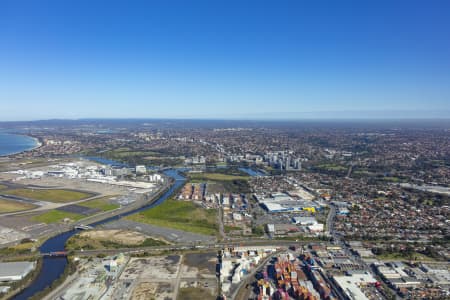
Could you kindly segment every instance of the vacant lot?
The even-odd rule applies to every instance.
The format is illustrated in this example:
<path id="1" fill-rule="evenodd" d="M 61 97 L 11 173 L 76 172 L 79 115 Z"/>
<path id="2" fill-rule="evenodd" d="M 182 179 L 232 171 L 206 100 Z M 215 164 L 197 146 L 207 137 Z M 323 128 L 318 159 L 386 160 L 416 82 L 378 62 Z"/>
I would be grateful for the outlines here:
<path id="1" fill-rule="evenodd" d="M 32 209 L 36 207 L 37 206 L 27 203 L 3 199 L 0 199 L 0 213 L 7 213 L 21 211 Z"/>
<path id="2" fill-rule="evenodd" d="M 208 188 L 209 192 L 234 193 L 249 193 L 250 191 L 248 182 L 249 176 L 240 175 L 242 172 L 239 171 L 227 170 L 228 174 L 223 173 L 219 172 L 211 173 L 188 173 L 187 175 L 189 178 L 191 183 L 199 183 L 208 182 L 209 187 Z"/>
<path id="3" fill-rule="evenodd" d="M 75 201 L 84 199 L 92 196 L 92 194 L 87 193 L 79 191 L 68 190 L 62 189 L 35 189 L 22 188 L 18 189 L 14 189 L 5 191 L 4 193 L 7 194 L 36 200 L 52 202 L 59 203 L 63 203 Z"/>
<path id="4" fill-rule="evenodd" d="M 78 214 L 63 211 L 57 210 L 52 210 L 42 214 L 32 217 L 33 220 L 39 222 L 48 223 L 46 224 L 53 223 L 61 222 L 66 218 L 68 218 L 72 220 L 72 221 L 76 221 L 81 219 L 86 216 Z"/>
<path id="5" fill-rule="evenodd" d="M 200 288 L 189 287 L 187 288 L 181 288 L 179 289 L 179 293 L 177 298 L 181 300 L 191 300 L 202 299 L 206 300 L 209 299 L 213 300 L 216 299 L 216 295 L 212 295 L 210 291 L 208 289 Z"/>
<path id="6" fill-rule="evenodd" d="M 92 231 L 85 231 L 70 238 L 66 244 L 66 248 L 71 250 L 84 249 L 96 249 L 115 248 L 132 247 L 165 245 L 166 243 L 162 241 L 150 238 L 142 233 L 126 230 L 96 230 Z"/>
<path id="7" fill-rule="evenodd" d="M 208 210 L 189 202 L 180 201 L 169 199 L 160 205 L 145 211 L 127 217 L 127 219 L 137 222 L 152 224 L 158 226 L 167 227 L 185 231 L 208 235 L 214 235 L 217 233 L 218 225 L 216 224 L 217 210 Z"/>
<path id="8" fill-rule="evenodd" d="M 109 196 L 107 197 L 106 197 L 95 199 L 80 203 L 78 205 L 91 208 L 98 209 L 105 211 L 113 210 L 114 209 L 119 208 L 119 205 L 110 203 L 109 200 L 111 197 Z"/>
<path id="9" fill-rule="evenodd" d="M 215 252 L 211 252 L 209 253 L 189 253 L 185 255 L 184 256 L 183 264 L 189 267 L 193 267 L 196 268 L 204 273 L 206 273 L 214 275 L 216 271 L 216 267 L 217 253 Z"/>
<path id="10" fill-rule="evenodd" d="M 230 175 L 218 173 L 189 173 L 188 175 L 193 181 L 197 180 L 204 181 L 212 180 L 213 181 L 223 181 L 242 180 L 248 180 L 249 178 L 248 176 Z"/>
<path id="11" fill-rule="evenodd" d="M 0 256 L 3 255 L 19 255 L 28 254 L 35 250 L 38 245 L 36 244 L 38 243 L 29 242 L 25 242 L 16 245 L 5 248 L 1 248 L 0 251 Z"/>

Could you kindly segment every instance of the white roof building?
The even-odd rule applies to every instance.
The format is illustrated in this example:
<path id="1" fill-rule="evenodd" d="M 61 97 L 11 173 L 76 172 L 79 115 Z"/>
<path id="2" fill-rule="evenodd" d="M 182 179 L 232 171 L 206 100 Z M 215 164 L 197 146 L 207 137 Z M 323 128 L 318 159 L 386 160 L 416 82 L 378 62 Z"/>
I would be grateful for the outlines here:
<path id="1" fill-rule="evenodd" d="M 312 225 L 307 226 L 308 230 L 312 232 L 322 232 L 324 229 L 324 224 L 317 223 Z"/>
<path id="2" fill-rule="evenodd" d="M 361 289 L 360 287 L 373 283 L 377 281 L 371 274 L 364 272 L 364 273 L 360 272 L 347 276 L 334 276 L 334 281 L 338 284 L 342 291 L 349 299 L 356 300 L 369 300 Z"/>
<path id="3" fill-rule="evenodd" d="M 233 220 L 238 221 L 242 221 L 242 215 L 238 213 L 233 213 Z"/>
<path id="4" fill-rule="evenodd" d="M 138 174 L 146 174 L 147 172 L 146 166 L 144 165 L 137 165 L 135 168 L 135 172 Z"/>
<path id="5" fill-rule="evenodd" d="M 318 209 L 321 207 L 314 202 L 315 201 L 296 200 L 284 193 L 276 193 L 271 196 L 273 197 L 265 198 L 257 198 L 259 203 L 265 207 L 270 213 L 285 212 L 297 212 L 309 209 Z"/>
<path id="6" fill-rule="evenodd" d="M 315 217 L 308 217 L 302 216 L 304 217 L 295 217 L 292 219 L 295 224 L 306 225 L 313 225 L 318 224 L 317 219 L 316 221 Z"/>

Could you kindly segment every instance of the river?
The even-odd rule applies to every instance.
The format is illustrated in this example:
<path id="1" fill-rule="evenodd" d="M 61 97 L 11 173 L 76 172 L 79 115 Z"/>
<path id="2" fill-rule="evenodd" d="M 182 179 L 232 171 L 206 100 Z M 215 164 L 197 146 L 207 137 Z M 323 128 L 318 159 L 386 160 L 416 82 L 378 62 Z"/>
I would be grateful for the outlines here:
<path id="1" fill-rule="evenodd" d="M 64 257 L 44 257 L 43 260 L 42 268 L 36 279 L 24 290 L 11 299 L 24 300 L 43 290 L 51 284 L 55 280 L 61 276 L 67 264 L 67 259 Z M 94 227 L 109 222 L 120 219 L 122 217 L 130 215 L 159 205 L 172 195 L 184 182 L 185 178 L 179 174 L 177 170 L 168 170 L 163 173 L 176 180 L 169 190 L 168 190 L 155 201 L 150 204 L 129 212 L 117 216 L 111 217 L 89 225 Z M 64 251 L 66 242 L 70 237 L 79 232 L 80 231 L 75 229 L 60 234 L 53 237 L 44 242 L 38 250 L 42 253 L 46 253 L 58 251 Z"/>
<path id="2" fill-rule="evenodd" d="M 262 170 L 250 168 L 248 167 L 246 168 L 242 167 L 238 169 L 243 172 L 244 172 L 253 177 L 260 176 L 267 176 L 267 174 L 262 171 Z"/>

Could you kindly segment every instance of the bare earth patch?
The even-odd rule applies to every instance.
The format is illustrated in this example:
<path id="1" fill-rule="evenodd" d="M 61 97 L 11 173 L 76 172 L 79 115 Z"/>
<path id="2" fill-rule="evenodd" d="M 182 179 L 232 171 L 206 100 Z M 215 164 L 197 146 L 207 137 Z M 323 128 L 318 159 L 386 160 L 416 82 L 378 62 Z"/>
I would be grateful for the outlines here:
<path id="1" fill-rule="evenodd" d="M 131 299 L 135 300 L 139 300 L 156 299 L 157 292 L 158 288 L 158 284 L 156 283 L 146 282 L 142 282 L 137 285 L 132 294 L 132 295 Z"/>
<path id="2" fill-rule="evenodd" d="M 133 245 L 137 245 L 143 243 L 146 239 L 148 237 L 141 233 L 124 230 L 97 230 L 93 231 L 85 231 L 79 234 L 81 237 L 85 237 L 96 240 L 104 240 L 115 241 L 122 244 Z"/>

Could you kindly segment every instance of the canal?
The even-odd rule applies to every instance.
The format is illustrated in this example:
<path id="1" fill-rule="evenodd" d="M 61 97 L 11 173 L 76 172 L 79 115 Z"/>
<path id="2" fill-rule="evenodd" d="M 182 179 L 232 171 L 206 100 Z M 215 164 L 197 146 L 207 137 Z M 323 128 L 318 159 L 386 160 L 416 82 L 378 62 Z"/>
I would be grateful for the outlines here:
<path id="1" fill-rule="evenodd" d="M 67 264 L 67 258 L 63 257 L 44 257 L 41 270 L 36 279 L 26 288 L 21 292 L 13 297 L 12 299 L 19 300 L 25 300 L 48 287 L 54 281 L 62 275 Z M 170 197 L 184 182 L 185 178 L 179 174 L 177 170 L 171 170 L 173 169 L 164 171 L 165 175 L 173 179 L 174 183 L 169 190 L 168 190 L 155 201 L 147 205 L 132 211 L 130 211 L 120 215 L 111 217 L 95 223 L 89 224 L 90 226 L 95 227 L 121 218 L 144 210 L 150 209 L 160 204 Z M 49 239 L 41 245 L 39 249 L 40 253 L 47 253 L 65 250 L 65 245 L 68 239 L 80 231 L 74 229 L 69 231 L 59 234 Z"/>

